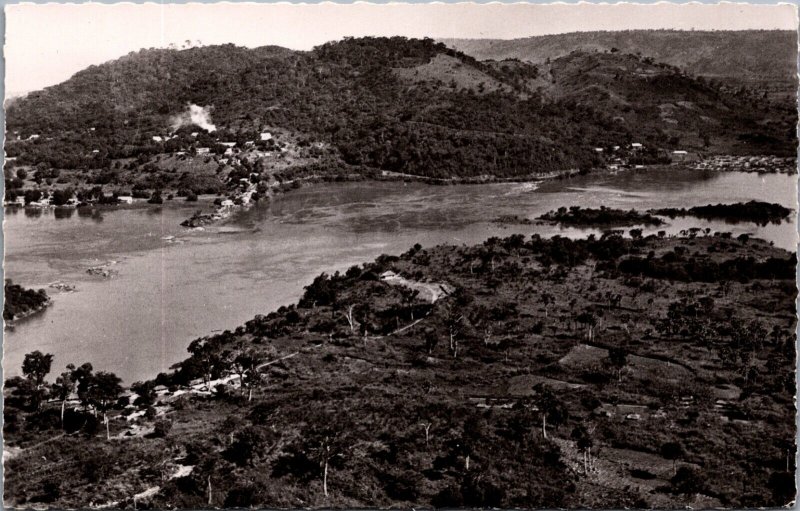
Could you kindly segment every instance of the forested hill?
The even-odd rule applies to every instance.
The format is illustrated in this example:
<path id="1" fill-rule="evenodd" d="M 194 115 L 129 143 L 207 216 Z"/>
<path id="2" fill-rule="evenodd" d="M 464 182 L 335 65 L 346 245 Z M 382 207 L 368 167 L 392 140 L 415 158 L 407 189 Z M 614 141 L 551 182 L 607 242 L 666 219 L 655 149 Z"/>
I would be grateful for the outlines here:
<path id="1" fill-rule="evenodd" d="M 189 103 L 210 107 L 219 140 L 251 140 L 263 129 L 279 129 L 298 136 L 301 144 L 330 148 L 335 161 L 361 169 L 371 168 L 434 177 L 491 175 L 516 176 L 599 164 L 594 148 L 637 142 L 644 143 L 655 161 L 662 150 L 681 148 L 748 154 L 794 154 L 794 104 L 777 106 L 757 90 L 737 89 L 699 79 L 649 58 L 615 52 L 575 52 L 546 64 L 535 65 L 515 60 L 482 62 L 431 40 L 396 38 L 344 39 L 303 53 L 276 47 L 249 49 L 228 45 L 176 50 L 145 49 L 115 61 L 85 69 L 63 83 L 32 94 L 7 106 L 8 155 L 18 157 L 16 165 L 44 165 L 87 172 L 111 166 L 115 160 L 138 157 L 141 164 L 165 149 L 152 138 L 170 133 L 173 117 L 185 111 Z"/>
<path id="2" fill-rule="evenodd" d="M 442 39 L 445 44 L 480 59 L 499 59 L 516 58 L 534 63 L 541 63 L 564 56 L 577 49 L 588 51 L 606 51 L 615 48 L 622 52 L 640 54 L 668 64 L 680 67 L 693 75 L 739 81 L 744 83 L 759 82 L 771 82 L 775 85 L 795 84 L 797 35 L 792 31 L 771 30 L 724 31 L 629 30 L 623 31 L 575 32 L 506 40 L 490 39 Z"/>

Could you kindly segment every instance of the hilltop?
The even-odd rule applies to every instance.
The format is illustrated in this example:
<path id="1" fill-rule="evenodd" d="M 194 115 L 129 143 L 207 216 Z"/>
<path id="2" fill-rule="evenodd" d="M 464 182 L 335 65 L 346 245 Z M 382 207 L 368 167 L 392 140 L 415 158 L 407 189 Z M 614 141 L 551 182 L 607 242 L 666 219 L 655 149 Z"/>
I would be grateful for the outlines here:
<path id="1" fill-rule="evenodd" d="M 679 67 L 691 75 L 736 82 L 740 85 L 758 83 L 771 91 L 794 95 L 795 86 L 797 34 L 793 31 L 767 30 L 719 31 L 635 30 L 564 33 L 507 40 L 489 39 L 441 39 L 445 44 L 480 60 L 502 60 L 512 58 L 537 64 L 562 57 L 575 50 L 592 51 L 608 51 L 615 49 L 621 52 L 642 55 L 664 63 Z"/>
<path id="2" fill-rule="evenodd" d="M 760 89 L 734 88 L 693 76 L 648 57 L 623 53 L 575 51 L 544 64 L 513 60 L 484 62 L 430 40 L 395 38 L 345 39 L 302 52 L 273 47 L 249 49 L 228 45 L 175 50 L 145 49 L 112 62 L 87 68 L 63 83 L 16 100 L 8 106 L 6 185 L 15 194 L 28 189 L 84 191 L 78 200 L 95 200 L 105 192 L 146 197 L 160 189 L 185 196 L 203 193 L 230 193 L 245 178 L 258 198 L 268 195 L 281 186 L 297 185 L 298 180 L 414 176 L 433 180 L 517 178 L 603 166 L 604 160 L 595 148 L 628 147 L 635 141 L 646 149 L 637 153 L 638 163 L 669 162 L 669 150 L 685 149 L 714 154 L 794 154 L 795 104 L 770 101 Z"/>
<path id="3" fill-rule="evenodd" d="M 197 339 L 188 346 L 189 357 L 170 372 L 123 390 L 114 376 L 87 365 L 72 366 L 56 380 L 43 353 L 26 356 L 25 378 L 13 378 L 5 385 L 5 503 L 12 506 L 156 508 L 283 507 L 658 508 L 779 507 L 794 499 L 795 256 L 759 240 L 697 230 L 681 238 L 615 231 L 581 240 L 515 235 L 474 246 L 413 247 L 399 256 L 386 255 L 340 274 L 318 276 L 298 303 L 254 318 L 238 328 Z"/>

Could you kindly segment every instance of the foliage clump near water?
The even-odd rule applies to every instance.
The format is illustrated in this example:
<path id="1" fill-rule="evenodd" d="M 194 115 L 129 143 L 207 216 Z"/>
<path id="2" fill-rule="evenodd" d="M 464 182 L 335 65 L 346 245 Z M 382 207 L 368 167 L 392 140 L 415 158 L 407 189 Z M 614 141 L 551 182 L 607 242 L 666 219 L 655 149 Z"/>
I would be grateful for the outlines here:
<path id="1" fill-rule="evenodd" d="M 568 208 L 562 207 L 538 217 L 542 220 L 556 222 L 563 225 L 589 227 L 617 227 L 639 225 L 657 226 L 663 224 L 663 220 L 647 213 L 640 213 L 633 209 L 626 211 L 602 206 L 598 208 L 583 208 L 579 206 L 572 206 Z"/>

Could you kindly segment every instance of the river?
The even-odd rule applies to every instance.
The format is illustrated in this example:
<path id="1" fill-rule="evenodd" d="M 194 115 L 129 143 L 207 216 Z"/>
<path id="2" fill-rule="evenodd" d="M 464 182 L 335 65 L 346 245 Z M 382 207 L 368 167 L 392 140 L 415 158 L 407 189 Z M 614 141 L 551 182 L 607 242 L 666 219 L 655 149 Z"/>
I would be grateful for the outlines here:
<path id="1" fill-rule="evenodd" d="M 374 182 L 325 184 L 299 189 L 234 216 L 226 224 L 189 232 L 178 225 L 198 206 L 175 203 L 157 209 L 136 207 L 70 213 L 5 211 L 6 277 L 26 287 L 41 288 L 56 280 L 76 286 L 75 293 L 47 289 L 53 300 L 52 306 L 4 333 L 4 377 L 18 375 L 24 354 L 35 349 L 54 354 L 53 374 L 59 374 L 67 363 L 91 362 L 96 370 L 114 371 L 127 383 L 152 377 L 186 357 L 186 346 L 195 338 L 221 329 L 232 329 L 257 315 L 297 301 L 305 285 L 319 273 L 341 271 L 384 254 L 398 254 L 418 242 L 423 245 L 477 243 L 491 236 L 506 236 L 515 232 L 585 236 L 589 230 L 530 225 L 498 225 L 490 221 L 505 214 L 532 218 L 561 206 L 636 208 L 681 207 L 758 199 L 796 208 L 796 176 L 658 169 L 537 183 L 448 186 Z M 729 225 L 684 217 L 659 228 L 674 233 L 691 226 L 758 235 L 788 250 L 796 250 L 795 222 L 760 227 L 750 224 Z M 106 263 L 117 274 L 109 280 L 87 274 L 86 268 Z"/>

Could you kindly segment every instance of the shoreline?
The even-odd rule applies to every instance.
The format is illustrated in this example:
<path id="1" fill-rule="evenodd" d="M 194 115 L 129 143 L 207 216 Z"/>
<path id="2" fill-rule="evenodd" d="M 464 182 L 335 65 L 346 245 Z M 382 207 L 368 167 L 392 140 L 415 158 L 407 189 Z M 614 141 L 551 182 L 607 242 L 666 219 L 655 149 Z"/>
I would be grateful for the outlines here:
<path id="1" fill-rule="evenodd" d="M 691 161 L 617 168 L 595 168 L 585 172 L 575 168 L 538 174 L 534 173 L 509 177 L 499 177 L 487 174 L 469 177 L 438 178 L 370 168 L 368 173 L 357 173 L 330 175 L 315 174 L 270 184 L 264 196 L 268 199 L 310 185 L 325 183 L 366 182 L 412 182 L 435 186 L 482 185 L 522 183 L 533 183 L 569 179 L 582 176 L 615 175 L 625 171 L 647 171 L 664 168 L 669 168 L 699 172 L 710 171 L 725 173 L 735 172 L 786 175 L 796 174 L 798 170 L 788 171 L 785 165 L 775 170 L 766 170 L 762 167 L 735 165 L 731 160 L 751 161 L 757 159 L 774 157 L 715 155 L 698 162 Z M 243 204 L 217 205 L 211 212 L 201 212 L 198 208 L 213 204 L 211 197 L 221 198 L 226 195 L 205 194 L 199 201 L 187 202 L 183 200 L 165 200 L 159 204 L 151 204 L 145 199 L 138 199 L 131 203 L 106 204 L 94 203 L 70 204 L 63 205 L 23 204 L 16 202 L 4 202 L 4 207 L 9 209 L 39 211 L 74 210 L 85 208 L 113 211 L 117 209 L 162 207 L 178 204 L 182 207 L 196 209 L 196 214 L 187 218 L 180 225 L 190 229 L 217 224 L 226 220 L 236 213 L 254 204 L 251 198 L 256 186 L 252 185 L 237 195 L 236 199 L 245 199 Z M 728 165 L 703 165 L 721 158 Z M 166 190 L 162 193 L 170 194 L 175 191 Z"/>
<path id="2" fill-rule="evenodd" d="M 312 186 L 324 183 L 364 182 L 416 182 L 432 186 L 483 185 L 519 183 L 534 183 L 553 180 L 570 179 L 578 176 L 604 173 L 615 174 L 620 170 L 599 169 L 591 172 L 582 172 L 576 169 L 569 169 L 562 171 L 556 171 L 544 174 L 532 174 L 507 178 L 485 175 L 472 178 L 434 178 L 384 171 L 379 171 L 380 175 L 351 174 L 346 176 L 330 176 L 313 175 L 279 183 L 269 187 L 266 196 L 268 200 L 278 195 L 282 195 L 306 186 Z M 223 205 L 216 207 L 212 212 L 204 213 L 199 212 L 183 221 L 180 225 L 188 229 L 202 228 L 222 222 L 237 212 L 252 207 L 255 203 L 248 198 L 243 204 Z M 253 193 L 251 189 L 236 198 Z"/>
<path id="3" fill-rule="evenodd" d="M 665 168 L 672 168 L 695 171 L 711 170 L 721 172 L 740 172 L 749 173 L 760 172 L 753 169 L 737 168 L 715 169 L 700 169 L 687 162 L 669 164 L 646 165 L 639 168 L 597 168 L 590 171 L 582 171 L 578 169 L 569 169 L 539 174 L 530 174 L 505 178 L 489 175 L 469 177 L 436 178 L 375 169 L 373 174 L 354 174 L 330 176 L 320 175 L 312 175 L 281 182 L 270 186 L 266 195 L 267 200 L 303 187 L 317 185 L 323 183 L 365 182 L 411 182 L 434 186 L 480 185 L 523 183 L 539 183 L 547 181 L 557 181 L 584 176 L 616 175 L 626 171 L 648 171 Z M 237 212 L 252 206 L 254 202 L 248 201 L 243 204 L 217 207 L 213 212 L 196 214 L 182 222 L 182 226 L 191 229 L 213 225 L 225 221 Z M 792 174 L 782 171 L 763 172 L 761 173 L 776 174 Z"/>
<path id="4" fill-rule="evenodd" d="M 11 320 L 4 320 L 4 330 L 9 329 L 13 329 L 22 321 L 40 313 L 45 311 L 45 310 L 52 305 L 53 301 L 52 297 L 48 297 L 46 301 L 40 305 L 34 308 L 24 312 L 17 315 Z"/>

